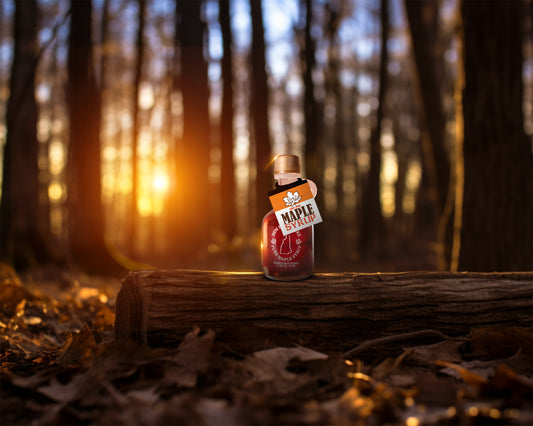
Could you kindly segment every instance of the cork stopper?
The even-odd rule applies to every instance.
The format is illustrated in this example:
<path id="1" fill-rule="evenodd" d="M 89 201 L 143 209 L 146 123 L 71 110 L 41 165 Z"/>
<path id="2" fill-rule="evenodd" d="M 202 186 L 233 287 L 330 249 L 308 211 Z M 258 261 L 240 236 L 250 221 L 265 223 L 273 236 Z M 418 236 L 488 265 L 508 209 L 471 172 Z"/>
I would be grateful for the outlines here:
<path id="1" fill-rule="evenodd" d="M 300 166 L 299 157 L 296 155 L 280 155 L 276 157 L 274 164 L 274 174 L 289 173 L 300 173 Z"/>

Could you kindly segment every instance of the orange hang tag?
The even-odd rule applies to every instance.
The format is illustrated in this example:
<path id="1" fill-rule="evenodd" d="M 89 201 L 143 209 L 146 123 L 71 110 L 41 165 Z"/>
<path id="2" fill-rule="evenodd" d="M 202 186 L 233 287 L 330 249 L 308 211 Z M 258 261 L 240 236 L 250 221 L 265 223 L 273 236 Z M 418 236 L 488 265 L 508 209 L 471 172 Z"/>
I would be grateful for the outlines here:
<path id="1" fill-rule="evenodd" d="M 273 191 L 269 192 L 269 197 L 275 213 L 281 231 L 284 236 L 297 231 L 304 229 L 322 222 L 322 219 L 308 181 L 299 179 L 296 183 L 280 186 Z"/>

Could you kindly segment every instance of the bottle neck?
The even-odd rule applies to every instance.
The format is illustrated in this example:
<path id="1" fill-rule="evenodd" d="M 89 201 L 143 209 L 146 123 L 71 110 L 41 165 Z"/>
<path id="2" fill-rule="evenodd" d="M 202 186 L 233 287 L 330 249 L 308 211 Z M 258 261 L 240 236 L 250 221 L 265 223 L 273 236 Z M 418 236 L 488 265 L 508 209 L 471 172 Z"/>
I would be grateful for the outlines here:
<path id="1" fill-rule="evenodd" d="M 296 182 L 300 177 L 301 179 L 301 174 L 299 173 L 278 173 L 274 175 L 274 176 L 280 186 L 286 185 L 289 184 Z"/>

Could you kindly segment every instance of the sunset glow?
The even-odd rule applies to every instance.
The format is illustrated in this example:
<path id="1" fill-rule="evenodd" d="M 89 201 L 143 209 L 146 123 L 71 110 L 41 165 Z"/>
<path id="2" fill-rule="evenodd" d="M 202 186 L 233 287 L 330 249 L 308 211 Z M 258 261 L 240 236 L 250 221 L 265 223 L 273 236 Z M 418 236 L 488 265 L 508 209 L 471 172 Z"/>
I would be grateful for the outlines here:
<path id="1" fill-rule="evenodd" d="M 154 173 L 152 180 L 152 186 L 154 190 L 158 193 L 164 193 L 168 192 L 169 188 L 169 178 L 167 174 L 163 171 L 159 170 Z"/>

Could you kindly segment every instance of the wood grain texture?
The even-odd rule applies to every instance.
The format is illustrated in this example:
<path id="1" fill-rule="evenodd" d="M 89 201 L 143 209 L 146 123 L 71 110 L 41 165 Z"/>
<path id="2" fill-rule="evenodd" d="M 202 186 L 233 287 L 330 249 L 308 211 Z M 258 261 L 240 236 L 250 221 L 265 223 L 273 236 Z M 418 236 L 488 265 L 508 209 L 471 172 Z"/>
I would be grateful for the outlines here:
<path id="1" fill-rule="evenodd" d="M 533 273 L 442 273 L 420 272 L 360 274 L 352 273 L 318 274 L 304 281 L 278 282 L 269 280 L 259 273 L 232 273 L 184 270 L 148 270 L 130 273 L 124 280 L 117 296 L 115 330 L 117 340 L 130 339 L 156 346 L 176 345 L 195 325 L 205 330 L 214 329 L 220 339 L 255 339 L 258 346 L 290 342 L 317 348 L 326 347 L 332 350 L 346 350 L 367 340 L 386 335 L 430 329 L 453 335 L 469 332 L 470 328 L 494 325 L 533 326 Z"/>

